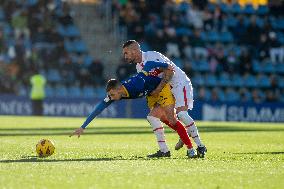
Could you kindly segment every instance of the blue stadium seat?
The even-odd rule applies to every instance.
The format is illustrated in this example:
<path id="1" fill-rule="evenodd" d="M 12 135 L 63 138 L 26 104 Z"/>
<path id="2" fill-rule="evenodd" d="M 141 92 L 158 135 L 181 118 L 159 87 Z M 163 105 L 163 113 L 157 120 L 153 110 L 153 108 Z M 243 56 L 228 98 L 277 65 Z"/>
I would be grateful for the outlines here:
<path id="1" fill-rule="evenodd" d="M 270 62 L 265 62 L 264 65 L 263 65 L 261 70 L 265 73 L 270 73 L 268 74 L 272 73 L 276 73 L 274 72 L 276 71 L 274 65 Z"/>
<path id="2" fill-rule="evenodd" d="M 241 6 L 237 3 L 234 3 L 231 8 L 230 11 L 231 13 L 238 14 L 242 12 Z"/>
<path id="3" fill-rule="evenodd" d="M 64 36 L 71 37 L 79 37 L 80 35 L 80 33 L 78 29 L 75 25 L 70 25 L 66 27 L 65 30 Z"/>
<path id="4" fill-rule="evenodd" d="M 269 10 L 268 6 L 264 5 L 260 5 L 257 10 L 257 12 L 256 10 L 257 14 L 261 15 L 265 15 L 268 14 Z"/>
<path id="5" fill-rule="evenodd" d="M 210 42 L 215 42 L 219 40 L 219 36 L 218 32 L 214 31 L 211 31 L 207 33 L 207 40 Z"/>
<path id="6" fill-rule="evenodd" d="M 205 82 L 205 80 L 203 76 L 199 74 L 194 74 L 196 75 L 192 78 L 193 84 L 193 85 L 202 86 L 204 86 Z"/>
<path id="7" fill-rule="evenodd" d="M 239 93 L 232 89 L 229 89 L 226 93 L 226 101 L 231 102 L 239 101 L 240 100 L 240 96 Z"/>
<path id="8" fill-rule="evenodd" d="M 79 87 L 73 86 L 69 88 L 68 91 L 68 95 L 72 97 L 81 97 L 81 89 Z"/>
<path id="9" fill-rule="evenodd" d="M 28 88 L 23 85 L 20 85 L 19 88 L 19 93 L 18 91 L 19 96 L 25 96 L 25 97 L 29 96 L 29 92 Z"/>
<path id="10" fill-rule="evenodd" d="M 247 14 L 254 14 L 255 13 L 255 9 L 254 9 L 252 4 L 249 4 L 245 5 L 245 6 L 243 10 L 244 13 Z"/>
<path id="11" fill-rule="evenodd" d="M 93 61 L 93 59 L 90 55 L 86 55 L 84 58 L 84 64 L 87 66 L 91 65 Z"/>
<path id="12" fill-rule="evenodd" d="M 284 74 L 284 64 L 283 63 L 279 63 L 275 65 L 275 69 L 277 73 Z"/>
<path id="13" fill-rule="evenodd" d="M 55 89 L 55 96 L 58 97 L 65 97 L 69 96 L 67 89 L 64 85 L 58 85 Z"/>
<path id="14" fill-rule="evenodd" d="M 270 86 L 270 80 L 268 76 L 266 75 L 261 75 L 260 77 L 259 75 L 258 82 L 258 86 L 261 87 L 266 88 Z"/>
<path id="15" fill-rule="evenodd" d="M 222 73 L 219 78 L 219 81 L 218 82 L 220 86 L 225 87 L 231 86 L 231 80 L 229 76 L 230 75 L 226 73 Z"/>
<path id="16" fill-rule="evenodd" d="M 75 48 L 72 42 L 70 41 L 65 40 L 64 42 L 64 46 L 66 50 L 66 51 L 70 53 L 75 51 Z"/>
<path id="17" fill-rule="evenodd" d="M 234 74 L 232 80 L 232 84 L 231 82 L 232 86 L 237 87 L 242 87 L 244 83 L 244 82 L 241 76 L 237 74 Z"/>
<path id="18" fill-rule="evenodd" d="M 84 42 L 80 40 L 81 41 L 75 41 L 73 44 L 75 48 L 75 52 L 82 53 L 83 53 L 87 52 L 87 48 Z"/>
<path id="19" fill-rule="evenodd" d="M 224 91 L 220 89 L 217 90 L 219 100 L 222 101 L 226 101 L 226 97 Z"/>
<path id="20" fill-rule="evenodd" d="M 182 12 L 186 12 L 190 7 L 190 4 L 188 2 L 182 1 L 179 5 L 178 10 Z"/>
<path id="21" fill-rule="evenodd" d="M 257 83 L 258 85 L 256 78 L 252 75 L 247 75 L 249 76 L 245 76 L 243 79 L 244 81 L 244 85 L 247 87 L 257 87 Z"/>
<path id="22" fill-rule="evenodd" d="M 282 76 L 283 77 L 279 77 L 278 82 L 279 87 L 283 89 L 284 89 L 284 77 Z"/>
<path id="23" fill-rule="evenodd" d="M 192 35 L 192 31 L 188 28 L 184 27 L 178 27 L 180 28 L 176 28 L 176 35 L 179 36 L 188 36 Z"/>
<path id="24" fill-rule="evenodd" d="M 95 96 L 95 92 L 93 88 L 94 87 L 86 86 L 88 87 L 84 87 L 82 90 L 83 97 L 89 98 L 93 98 Z"/>
<path id="25" fill-rule="evenodd" d="M 107 96 L 106 95 L 105 88 L 101 87 L 99 87 L 95 89 L 95 97 L 99 98 L 103 98 Z"/>
<path id="26" fill-rule="evenodd" d="M 238 24 L 238 22 L 236 18 L 237 17 L 235 17 L 231 15 L 229 15 L 227 19 L 224 20 L 224 22 L 225 26 L 233 28 L 234 27 Z"/>
<path id="27" fill-rule="evenodd" d="M 201 60 L 197 62 L 197 70 L 202 72 L 206 72 L 210 71 L 210 69 L 209 62 L 205 60 Z"/>
<path id="28" fill-rule="evenodd" d="M 227 13 L 230 11 L 230 10 L 227 4 L 225 3 L 220 3 L 219 5 L 222 11 L 222 12 Z"/>
<path id="29" fill-rule="evenodd" d="M 213 87 L 218 85 L 217 79 L 215 75 L 211 74 L 210 74 L 208 75 L 207 76 L 205 81 L 205 85 Z"/>
<path id="30" fill-rule="evenodd" d="M 48 85 L 45 87 L 45 91 L 46 97 L 54 97 L 55 96 L 55 92 L 54 88 Z"/>
<path id="31" fill-rule="evenodd" d="M 54 69 L 50 69 L 49 71 L 48 69 L 47 76 L 47 80 L 51 82 L 60 82 L 61 81 L 61 77 L 58 70 Z"/>
<path id="32" fill-rule="evenodd" d="M 253 71 L 257 73 L 258 73 L 262 72 L 262 68 L 260 64 L 257 60 L 253 60 Z"/>
<path id="33" fill-rule="evenodd" d="M 225 33 L 220 33 L 219 37 L 221 42 L 226 43 L 234 42 L 233 41 L 233 37 L 231 33 L 232 32 L 223 32 Z"/>

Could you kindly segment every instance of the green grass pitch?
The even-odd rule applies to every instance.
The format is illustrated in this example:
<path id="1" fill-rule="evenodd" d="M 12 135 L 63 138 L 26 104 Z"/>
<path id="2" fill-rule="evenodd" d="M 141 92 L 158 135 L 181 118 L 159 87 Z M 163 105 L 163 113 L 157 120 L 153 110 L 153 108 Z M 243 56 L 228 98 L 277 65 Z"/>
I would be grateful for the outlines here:
<path id="1" fill-rule="evenodd" d="M 81 137 L 69 137 L 69 134 L 83 122 L 85 118 L 22 117 L 0 116 L 0 188 L 97 188 L 123 188 L 151 188 L 155 189 L 162 188 L 176 189 L 187 188 L 246 188 L 250 189 L 269 188 L 284 188 L 284 124 L 258 123 L 204 122 L 197 122 L 200 134 L 208 149 L 208 153 L 205 159 L 186 159 L 186 148 L 174 152 L 174 146 L 178 138 L 177 134 L 166 129 L 167 142 L 171 149 L 172 157 L 161 159 L 147 159 L 146 155 L 155 152 L 157 148 L 156 139 L 146 120 L 138 119 L 98 119 L 92 122 Z M 36 142 L 43 138 L 47 138 L 55 141 L 56 153 L 50 157 L 42 159 L 36 157 L 35 148 Z"/>

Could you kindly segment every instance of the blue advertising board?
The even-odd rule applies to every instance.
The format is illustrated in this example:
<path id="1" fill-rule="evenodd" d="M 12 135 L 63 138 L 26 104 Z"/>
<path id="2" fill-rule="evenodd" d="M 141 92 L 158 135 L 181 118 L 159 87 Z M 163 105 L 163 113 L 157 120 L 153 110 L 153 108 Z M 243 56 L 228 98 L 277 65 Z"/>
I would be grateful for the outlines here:
<path id="1" fill-rule="evenodd" d="M 266 122 L 284 122 L 284 103 L 261 103 L 257 104 L 253 103 L 216 103 L 195 101 L 194 108 L 188 113 L 196 120 L 232 121 Z M 84 117 L 90 113 L 101 99 L 85 98 L 48 98 L 44 100 L 44 116 L 61 116 Z M 123 100 L 115 102 L 106 109 L 102 113 L 99 117 L 128 118 L 146 118 L 149 111 L 147 107 L 145 99 L 136 99 L 134 100 Z M 0 97 L 0 115 L 32 115 L 32 109 L 30 100 L 26 97 L 22 97 L 7 95 Z"/>

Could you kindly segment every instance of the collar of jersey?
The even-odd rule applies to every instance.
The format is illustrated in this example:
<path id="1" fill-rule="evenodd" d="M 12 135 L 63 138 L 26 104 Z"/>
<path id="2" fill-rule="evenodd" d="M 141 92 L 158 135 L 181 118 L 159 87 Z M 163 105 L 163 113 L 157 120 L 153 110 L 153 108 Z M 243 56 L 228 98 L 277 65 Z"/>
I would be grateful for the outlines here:
<path id="1" fill-rule="evenodd" d="M 123 84 L 122 86 L 123 88 L 126 93 L 126 97 L 129 97 L 129 93 L 125 86 Z"/>

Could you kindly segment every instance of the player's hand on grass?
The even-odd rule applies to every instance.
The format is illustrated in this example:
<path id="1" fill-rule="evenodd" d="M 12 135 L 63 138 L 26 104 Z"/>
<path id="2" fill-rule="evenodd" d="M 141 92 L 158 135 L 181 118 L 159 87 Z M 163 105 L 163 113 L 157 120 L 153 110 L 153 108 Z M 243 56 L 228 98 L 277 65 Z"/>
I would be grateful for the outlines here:
<path id="1" fill-rule="evenodd" d="M 76 129 L 75 130 L 69 137 L 74 136 L 72 135 L 77 135 L 78 137 L 79 138 L 82 133 L 83 135 L 84 130 L 81 126 L 80 128 Z"/>

